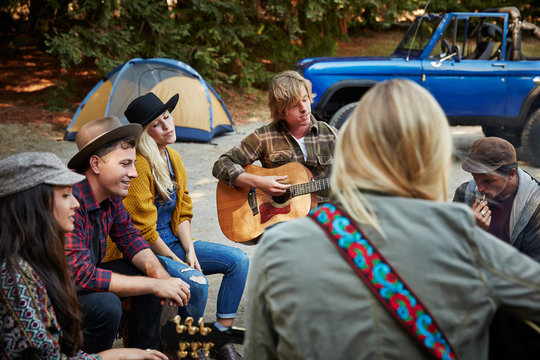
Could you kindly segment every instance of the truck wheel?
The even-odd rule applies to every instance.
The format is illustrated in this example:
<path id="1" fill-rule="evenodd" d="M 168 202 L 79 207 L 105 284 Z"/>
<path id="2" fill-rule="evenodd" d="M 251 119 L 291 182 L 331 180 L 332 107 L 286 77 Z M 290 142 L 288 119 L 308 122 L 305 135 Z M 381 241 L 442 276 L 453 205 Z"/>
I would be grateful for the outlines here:
<path id="1" fill-rule="evenodd" d="M 482 128 L 483 133 L 488 137 L 499 137 L 504 139 L 510 142 L 513 146 L 517 148 L 521 145 L 521 137 L 519 129 L 510 128 L 512 129 L 507 129 L 501 126 L 491 126 L 483 125 Z"/>
<path id="2" fill-rule="evenodd" d="M 355 103 L 350 103 L 340 108 L 332 117 L 330 121 L 330 125 L 334 126 L 335 128 L 340 129 L 348 118 L 354 109 L 357 103 L 358 102 L 353 102 Z"/>
<path id="3" fill-rule="evenodd" d="M 531 114 L 528 118 L 525 126 L 521 135 L 522 147 L 529 162 L 536 167 L 540 167 L 540 108 Z"/>

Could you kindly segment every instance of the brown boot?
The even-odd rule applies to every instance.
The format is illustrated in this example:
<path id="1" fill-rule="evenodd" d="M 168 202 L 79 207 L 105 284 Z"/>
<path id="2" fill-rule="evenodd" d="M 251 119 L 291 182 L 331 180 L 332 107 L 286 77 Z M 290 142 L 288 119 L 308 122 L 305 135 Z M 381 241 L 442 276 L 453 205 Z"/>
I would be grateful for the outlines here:
<path id="1" fill-rule="evenodd" d="M 243 358 L 236 350 L 232 344 L 226 344 L 218 351 L 216 352 L 215 356 L 215 360 L 242 360 Z"/>

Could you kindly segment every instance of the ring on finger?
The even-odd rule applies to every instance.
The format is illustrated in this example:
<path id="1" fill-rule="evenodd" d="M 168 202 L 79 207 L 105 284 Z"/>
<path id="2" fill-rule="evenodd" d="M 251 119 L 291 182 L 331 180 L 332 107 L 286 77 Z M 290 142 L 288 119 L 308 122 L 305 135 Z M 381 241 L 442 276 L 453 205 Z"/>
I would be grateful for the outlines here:
<path id="1" fill-rule="evenodd" d="M 487 213 L 485 210 L 482 210 L 481 213 L 482 217 L 485 217 Z"/>
<path id="2" fill-rule="evenodd" d="M 151 349 L 146 349 L 146 353 L 149 354 L 151 353 Z"/>

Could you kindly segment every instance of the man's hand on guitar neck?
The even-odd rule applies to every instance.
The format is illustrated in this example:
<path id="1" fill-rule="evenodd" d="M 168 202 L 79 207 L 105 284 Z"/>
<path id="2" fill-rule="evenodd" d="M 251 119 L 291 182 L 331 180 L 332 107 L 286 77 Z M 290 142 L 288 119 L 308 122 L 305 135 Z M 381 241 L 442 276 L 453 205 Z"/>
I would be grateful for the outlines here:
<path id="1" fill-rule="evenodd" d="M 278 196 L 284 194 L 291 186 L 291 184 L 284 183 L 285 179 L 289 176 L 286 175 L 282 176 L 262 176 L 248 173 L 244 172 L 238 176 L 234 184 L 235 186 L 240 187 L 254 187 L 261 190 L 267 194 L 271 196 Z"/>

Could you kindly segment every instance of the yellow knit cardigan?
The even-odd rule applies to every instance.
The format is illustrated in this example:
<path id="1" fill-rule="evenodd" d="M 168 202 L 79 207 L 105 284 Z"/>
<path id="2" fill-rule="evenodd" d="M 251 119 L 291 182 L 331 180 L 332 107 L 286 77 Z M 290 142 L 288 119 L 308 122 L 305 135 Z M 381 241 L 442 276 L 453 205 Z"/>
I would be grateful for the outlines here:
<path id="1" fill-rule="evenodd" d="M 124 198 L 123 203 L 126 209 L 130 215 L 133 223 L 139 230 L 143 238 L 151 245 L 157 239 L 159 235 L 156 229 L 157 215 L 157 209 L 154 203 L 156 190 L 150 164 L 146 158 L 137 152 L 136 161 L 137 178 L 133 179 L 129 188 L 128 195 Z M 192 209 L 192 201 L 187 188 L 187 174 L 181 158 L 178 152 L 168 146 L 167 148 L 176 178 L 177 187 L 176 189 L 177 201 L 175 209 L 172 215 L 171 226 L 173 233 L 177 233 L 178 225 L 186 220 L 190 221 L 193 216 Z M 103 262 L 117 259 L 123 256 L 111 239 L 108 239 L 106 255 Z"/>

